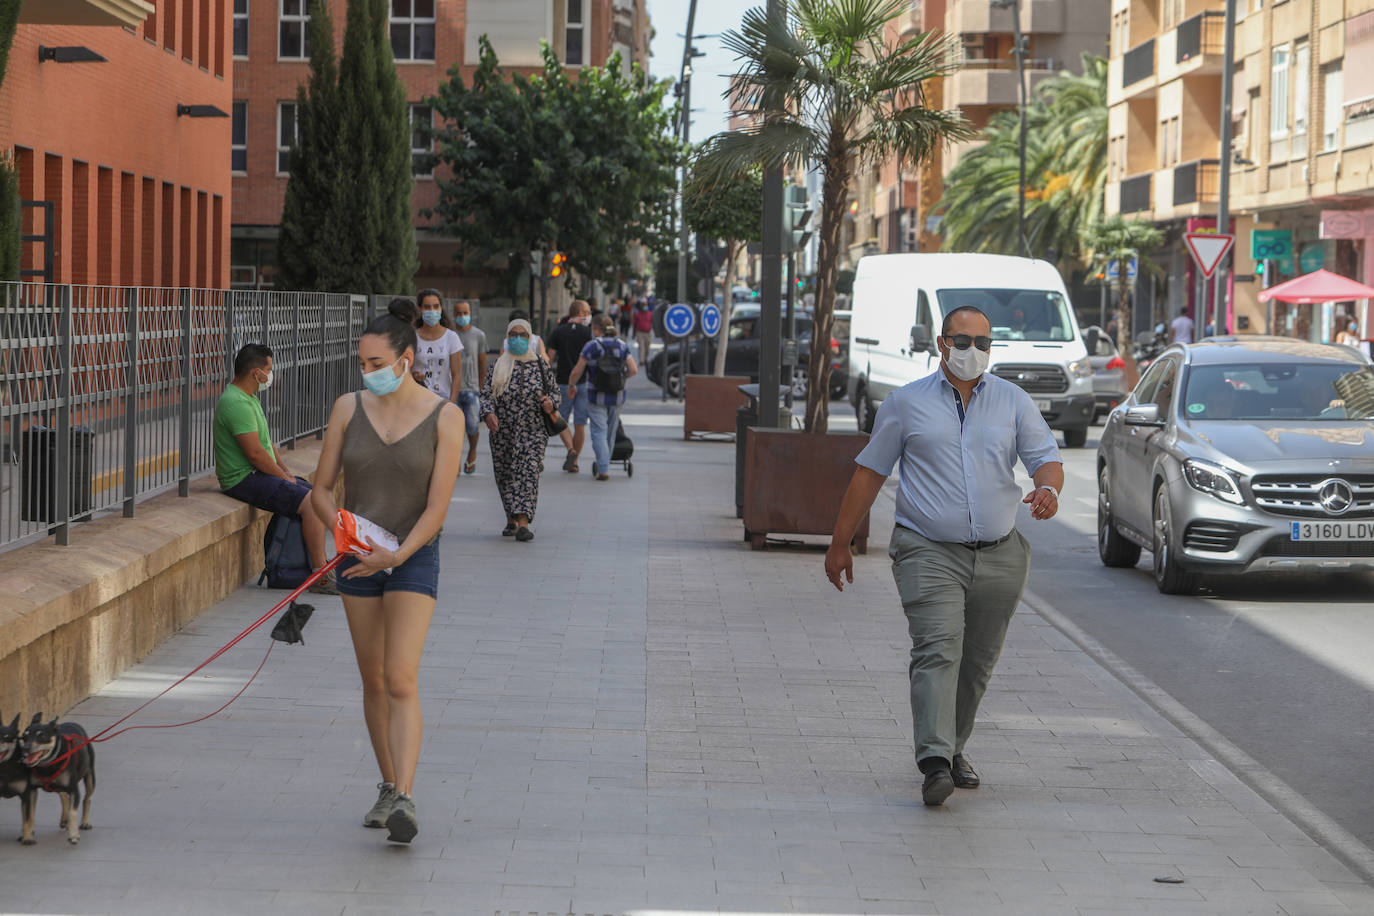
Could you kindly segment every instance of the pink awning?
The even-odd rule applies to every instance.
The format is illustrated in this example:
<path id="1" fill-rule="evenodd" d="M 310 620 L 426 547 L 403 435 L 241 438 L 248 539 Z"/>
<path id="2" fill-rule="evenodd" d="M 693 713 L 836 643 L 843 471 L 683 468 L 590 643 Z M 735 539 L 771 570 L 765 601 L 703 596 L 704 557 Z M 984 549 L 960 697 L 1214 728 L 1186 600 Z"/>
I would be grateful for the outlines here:
<path id="1" fill-rule="evenodd" d="M 1260 291 L 1258 298 L 1260 302 L 1267 302 L 1273 299 L 1290 303 L 1307 304 L 1374 298 L 1374 288 L 1322 269 Z"/>

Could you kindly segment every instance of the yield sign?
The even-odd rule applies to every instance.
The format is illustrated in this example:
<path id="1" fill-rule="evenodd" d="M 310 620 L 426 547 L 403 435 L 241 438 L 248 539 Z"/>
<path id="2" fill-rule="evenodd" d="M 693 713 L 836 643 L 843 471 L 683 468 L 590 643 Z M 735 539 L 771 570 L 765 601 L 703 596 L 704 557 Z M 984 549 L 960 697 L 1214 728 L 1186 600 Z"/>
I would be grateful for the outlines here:
<path id="1" fill-rule="evenodd" d="M 1187 232 L 1185 236 L 1185 241 L 1194 260 L 1206 278 L 1210 278 L 1234 242 L 1234 235 L 1229 234 L 1202 232 Z"/>

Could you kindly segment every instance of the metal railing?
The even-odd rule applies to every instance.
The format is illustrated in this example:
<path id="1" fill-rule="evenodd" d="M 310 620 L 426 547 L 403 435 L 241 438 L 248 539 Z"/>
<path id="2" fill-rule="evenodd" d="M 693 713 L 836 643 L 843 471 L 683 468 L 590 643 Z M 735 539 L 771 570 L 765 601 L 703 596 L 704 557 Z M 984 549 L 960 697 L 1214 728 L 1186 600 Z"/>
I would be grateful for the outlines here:
<path id="1" fill-rule="evenodd" d="M 1119 211 L 1124 214 L 1146 211 L 1151 210 L 1151 184 L 1152 174 L 1147 172 L 1143 174 L 1123 180 L 1120 185 Z"/>
<path id="2" fill-rule="evenodd" d="M 1215 202 L 1219 191 L 1219 160 L 1195 160 L 1176 166 L 1173 170 L 1173 206 L 1180 206 L 1193 203 Z"/>
<path id="3" fill-rule="evenodd" d="M 1122 87 L 1124 88 L 1154 75 L 1155 69 L 1155 40 L 1151 38 L 1126 52 L 1123 58 L 1122 71 Z"/>
<path id="4" fill-rule="evenodd" d="M 961 69 L 968 70 L 1004 70 L 1015 71 L 1018 62 L 1014 58 L 965 58 L 961 63 Z M 1056 62 L 1054 58 L 1027 58 L 1025 62 L 1025 70 L 1054 70 Z"/>
<path id="5" fill-rule="evenodd" d="M 1176 41 L 1176 63 L 1181 64 L 1200 54 L 1223 54 L 1224 28 L 1224 13 L 1220 11 L 1207 11 L 1197 14 L 1181 23 L 1177 28 Z"/>
<path id="6" fill-rule="evenodd" d="M 187 496 L 191 479 L 214 470 L 212 423 L 216 402 L 232 375 L 232 355 L 246 342 L 263 342 L 274 350 L 274 386 L 261 394 L 272 437 L 290 448 L 299 437 L 322 434 L 333 398 L 356 387 L 355 344 L 372 310 L 368 297 L 343 294 L 0 283 L 0 548 L 54 534 L 58 544 L 69 544 L 71 524 L 117 510 L 132 518 L 138 501 L 173 488 Z"/>

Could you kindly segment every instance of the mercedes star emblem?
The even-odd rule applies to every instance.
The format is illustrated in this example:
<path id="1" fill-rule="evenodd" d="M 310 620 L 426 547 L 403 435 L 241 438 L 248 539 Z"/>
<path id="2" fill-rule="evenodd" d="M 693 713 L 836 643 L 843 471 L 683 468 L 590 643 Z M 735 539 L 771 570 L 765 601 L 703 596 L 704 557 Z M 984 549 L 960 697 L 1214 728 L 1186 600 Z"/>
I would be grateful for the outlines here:
<path id="1" fill-rule="evenodd" d="M 1334 478 L 1323 482 L 1320 486 L 1318 492 L 1318 499 L 1323 510 L 1330 515 L 1340 515 L 1349 510 L 1354 504 L 1354 493 L 1350 484 L 1342 479 Z"/>

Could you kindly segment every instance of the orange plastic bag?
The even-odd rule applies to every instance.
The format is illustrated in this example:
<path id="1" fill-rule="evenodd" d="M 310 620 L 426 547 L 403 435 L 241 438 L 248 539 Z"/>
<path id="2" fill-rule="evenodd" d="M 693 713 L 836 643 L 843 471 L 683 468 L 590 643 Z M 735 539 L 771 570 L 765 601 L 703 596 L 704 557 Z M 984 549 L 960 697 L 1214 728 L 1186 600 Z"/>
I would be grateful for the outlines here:
<path id="1" fill-rule="evenodd" d="M 372 549 L 371 543 L 394 552 L 399 548 L 399 540 L 395 535 L 376 524 L 349 511 L 341 510 L 338 514 L 334 532 L 335 548 L 338 553 L 350 552 L 359 556 L 365 556 L 371 553 Z"/>

